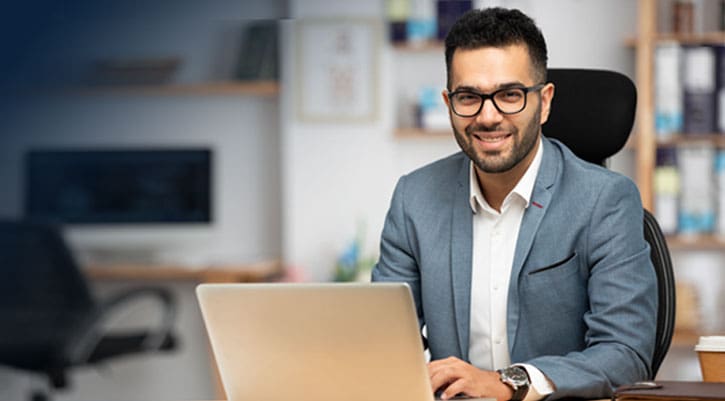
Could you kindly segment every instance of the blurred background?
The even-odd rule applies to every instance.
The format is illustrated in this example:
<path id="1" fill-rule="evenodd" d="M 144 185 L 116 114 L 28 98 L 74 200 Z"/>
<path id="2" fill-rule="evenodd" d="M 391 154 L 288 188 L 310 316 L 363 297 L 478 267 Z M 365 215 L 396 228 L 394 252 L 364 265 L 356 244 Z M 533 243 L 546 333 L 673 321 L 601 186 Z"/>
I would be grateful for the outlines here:
<path id="1" fill-rule="evenodd" d="M 611 69 L 654 85 L 660 47 L 686 60 L 686 45 L 711 48 L 713 56 L 693 56 L 692 68 L 707 68 L 712 58 L 712 81 L 716 82 L 715 60 L 725 44 L 722 0 L 655 1 L 656 15 L 648 17 L 641 12 L 643 1 L 547 0 L 451 1 L 245 0 L 124 2 L 104 1 L 25 2 L 3 11 L 0 116 L 0 217 L 51 219 L 61 224 L 63 234 L 97 298 L 149 283 L 170 289 L 179 309 L 174 327 L 180 344 L 173 352 L 118 360 L 72 371 L 70 386 L 53 394 L 57 400 L 89 400 L 216 399 L 222 397 L 193 290 L 198 282 L 278 280 L 319 281 L 365 279 L 378 254 L 379 237 L 394 185 L 402 174 L 457 151 L 439 95 L 445 84 L 445 64 L 440 40 L 456 17 L 470 7 L 500 6 L 518 8 L 534 18 L 548 40 L 550 67 Z M 656 211 L 667 227 L 680 292 L 679 333 L 659 376 L 665 379 L 700 379 L 693 347 L 698 335 L 725 331 L 725 267 L 719 225 L 719 150 L 723 124 L 707 128 L 648 128 L 664 162 L 644 169 L 649 180 L 660 177 L 642 196 Z M 0 363 L 0 399 L 21 400 L 46 381 Z M 642 149 L 631 143 L 608 166 L 633 178 L 642 189 Z M 713 221 L 694 228 L 677 220 L 679 211 L 692 203 Z M 681 193 L 680 175 L 705 179 L 697 203 Z M 142 303 L 118 318 L 120 327 L 149 317 Z M 695 158 L 695 170 L 680 167 L 672 154 L 682 148 L 681 159 Z M 662 35 L 635 39 L 644 23 Z M 670 80 L 682 89 L 684 71 Z M 653 59 L 640 58 L 643 45 Z M 3 270 L 24 268 L 3 264 Z"/>

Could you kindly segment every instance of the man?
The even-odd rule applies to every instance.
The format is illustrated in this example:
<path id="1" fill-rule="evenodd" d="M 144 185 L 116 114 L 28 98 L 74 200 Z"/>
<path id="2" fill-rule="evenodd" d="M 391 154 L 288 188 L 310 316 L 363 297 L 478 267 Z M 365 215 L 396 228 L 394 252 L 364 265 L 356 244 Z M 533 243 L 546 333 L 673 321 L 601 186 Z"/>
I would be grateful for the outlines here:
<path id="1" fill-rule="evenodd" d="M 555 86 L 546 82 L 547 56 L 545 40 L 533 21 L 518 10 L 492 9 L 468 11 L 452 28 L 446 39 L 447 90 L 443 92 L 455 137 L 462 151 L 403 176 L 396 187 L 382 234 L 380 259 L 373 271 L 373 281 L 405 281 L 411 286 L 421 325 L 426 328 L 431 359 L 429 370 L 432 387 L 446 399 L 458 394 L 509 400 L 573 397 L 608 398 L 616 386 L 648 378 L 654 346 L 657 295 L 656 280 L 643 234 L 641 203 L 636 186 L 625 177 L 579 159 L 560 142 L 542 137 L 541 126 L 548 119 Z"/>

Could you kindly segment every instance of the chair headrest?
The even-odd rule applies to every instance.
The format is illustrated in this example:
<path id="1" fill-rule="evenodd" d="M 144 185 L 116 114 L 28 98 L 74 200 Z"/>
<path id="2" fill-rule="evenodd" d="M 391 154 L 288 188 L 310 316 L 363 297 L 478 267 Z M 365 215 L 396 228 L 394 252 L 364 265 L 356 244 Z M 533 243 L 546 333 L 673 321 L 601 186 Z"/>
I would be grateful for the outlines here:
<path id="1" fill-rule="evenodd" d="M 627 76 L 613 71 L 582 69 L 548 69 L 548 79 L 555 84 L 555 92 L 548 121 L 543 126 L 543 132 L 545 136 L 558 139 L 566 145 L 579 157 L 590 162 L 603 165 L 605 160 L 623 148 L 631 132 L 634 120 L 636 107 L 636 89 L 634 83 Z"/>

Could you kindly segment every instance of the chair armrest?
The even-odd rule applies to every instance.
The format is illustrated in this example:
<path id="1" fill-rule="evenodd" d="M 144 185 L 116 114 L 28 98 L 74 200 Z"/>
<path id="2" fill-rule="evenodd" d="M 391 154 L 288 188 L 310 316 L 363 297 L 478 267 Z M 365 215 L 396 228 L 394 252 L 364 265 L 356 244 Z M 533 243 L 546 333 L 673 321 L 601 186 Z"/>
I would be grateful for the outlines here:
<path id="1" fill-rule="evenodd" d="M 162 315 L 158 326 L 150 330 L 143 340 L 140 351 L 161 349 L 171 335 L 176 315 L 176 303 L 169 289 L 158 287 L 140 287 L 122 291 L 107 299 L 102 301 L 78 329 L 76 340 L 66 349 L 66 357 L 72 365 L 87 363 L 96 348 L 106 335 L 103 325 L 107 318 L 116 311 L 141 298 L 148 298 L 155 299 L 161 305 Z"/>

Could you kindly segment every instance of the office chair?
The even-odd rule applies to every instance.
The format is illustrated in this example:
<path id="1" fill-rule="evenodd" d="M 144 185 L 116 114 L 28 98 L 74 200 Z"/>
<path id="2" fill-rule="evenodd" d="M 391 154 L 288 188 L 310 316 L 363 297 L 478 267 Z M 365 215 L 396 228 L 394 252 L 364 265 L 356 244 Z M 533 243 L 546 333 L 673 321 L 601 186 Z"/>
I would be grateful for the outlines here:
<path id="1" fill-rule="evenodd" d="M 68 386 L 67 374 L 70 369 L 77 366 L 93 364 L 124 355 L 138 354 L 158 350 L 173 350 L 177 344 L 171 329 L 175 318 L 175 303 L 169 290 L 155 287 L 131 289 L 104 301 L 96 301 L 83 274 L 76 264 L 58 228 L 53 225 L 34 222 L 0 221 L 0 325 L 0 365 L 43 375 L 49 379 L 50 387 L 54 389 Z M 162 313 L 160 327 L 134 331 L 108 332 L 104 327 L 108 318 L 130 302 L 148 298 L 158 301 Z M 45 400 L 49 394 L 39 391 L 32 394 L 31 400 Z"/>
<path id="2" fill-rule="evenodd" d="M 579 157 L 590 162 L 604 166 L 606 160 L 623 148 L 630 134 L 634 120 L 636 105 L 636 89 L 632 81 L 622 74 L 610 71 L 574 69 L 549 69 L 547 79 L 555 84 L 555 92 L 548 121 L 543 127 L 543 134 L 549 137 L 558 139 L 566 145 Z M 674 328 L 675 312 L 675 286 L 673 270 L 669 252 L 664 236 L 656 220 L 649 211 L 644 210 L 644 235 L 651 248 L 651 259 L 657 276 L 658 298 L 656 341 L 651 370 L 651 379 L 655 378 L 660 366 L 670 347 Z"/>

